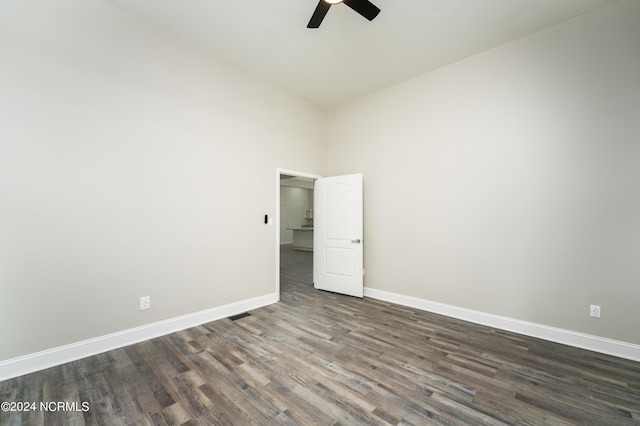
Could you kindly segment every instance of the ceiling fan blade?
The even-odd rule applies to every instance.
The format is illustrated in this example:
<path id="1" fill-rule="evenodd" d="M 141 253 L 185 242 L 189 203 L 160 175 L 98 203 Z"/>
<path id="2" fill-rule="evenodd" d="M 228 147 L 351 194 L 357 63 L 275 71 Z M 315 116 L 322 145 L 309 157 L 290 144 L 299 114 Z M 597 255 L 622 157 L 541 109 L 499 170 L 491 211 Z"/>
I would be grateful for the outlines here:
<path id="1" fill-rule="evenodd" d="M 319 28 L 320 25 L 332 4 L 327 3 L 323 0 L 319 0 L 319 2 L 306 28 Z"/>
<path id="2" fill-rule="evenodd" d="M 367 0 L 343 0 L 343 3 L 350 7 L 371 22 L 379 13 L 380 9 L 373 4 Z"/>

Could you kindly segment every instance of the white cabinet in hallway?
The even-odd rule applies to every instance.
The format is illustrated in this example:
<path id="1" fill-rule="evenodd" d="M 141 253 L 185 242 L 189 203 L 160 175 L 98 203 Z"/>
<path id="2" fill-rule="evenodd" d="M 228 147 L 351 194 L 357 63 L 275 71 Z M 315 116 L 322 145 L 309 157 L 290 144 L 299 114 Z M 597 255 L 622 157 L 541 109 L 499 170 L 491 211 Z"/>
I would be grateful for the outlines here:
<path id="1" fill-rule="evenodd" d="M 297 228 L 286 228 L 293 231 L 293 248 L 297 250 L 309 251 L 313 251 L 313 227 L 303 227 Z"/>

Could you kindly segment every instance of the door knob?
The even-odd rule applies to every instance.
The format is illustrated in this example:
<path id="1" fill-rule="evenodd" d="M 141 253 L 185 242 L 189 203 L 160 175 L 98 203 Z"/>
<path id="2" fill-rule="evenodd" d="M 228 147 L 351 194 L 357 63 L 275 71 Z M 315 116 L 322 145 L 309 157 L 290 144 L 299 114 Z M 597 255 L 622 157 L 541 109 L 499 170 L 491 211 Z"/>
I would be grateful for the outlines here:
<path id="1" fill-rule="evenodd" d="M 359 239 L 354 239 L 350 241 L 353 243 L 359 243 L 362 241 Z"/>

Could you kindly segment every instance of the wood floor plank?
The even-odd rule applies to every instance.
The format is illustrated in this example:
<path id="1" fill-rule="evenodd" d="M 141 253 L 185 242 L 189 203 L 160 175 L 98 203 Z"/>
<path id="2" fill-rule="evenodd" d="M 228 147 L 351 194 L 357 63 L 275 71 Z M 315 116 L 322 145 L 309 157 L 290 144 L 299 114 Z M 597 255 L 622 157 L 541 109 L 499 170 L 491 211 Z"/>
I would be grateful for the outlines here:
<path id="1" fill-rule="evenodd" d="M 220 425 L 255 424 L 324 425 L 353 424 L 382 425 L 640 425 L 640 363 L 553 343 L 377 300 L 355 298 L 312 289 L 311 252 L 298 252 L 285 245 L 281 252 L 281 300 L 235 320 L 223 319 L 0 383 L 0 401 L 42 401 L 89 402 L 90 411 L 22 412 L 0 412 L 0 425 Z"/>

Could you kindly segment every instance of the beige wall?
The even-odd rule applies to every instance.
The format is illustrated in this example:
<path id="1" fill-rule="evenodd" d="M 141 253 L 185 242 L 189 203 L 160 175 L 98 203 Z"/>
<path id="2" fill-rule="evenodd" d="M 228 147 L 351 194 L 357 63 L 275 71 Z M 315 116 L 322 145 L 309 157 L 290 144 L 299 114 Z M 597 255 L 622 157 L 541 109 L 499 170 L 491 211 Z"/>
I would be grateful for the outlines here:
<path id="1" fill-rule="evenodd" d="M 313 225 L 312 220 L 305 218 L 305 210 L 313 208 L 313 189 L 304 188 L 291 186 L 281 185 L 280 190 L 280 245 L 293 244 L 293 232 L 290 228 L 299 228 L 303 225 Z"/>
<path id="2" fill-rule="evenodd" d="M 332 110 L 329 115 L 329 175 L 363 172 L 365 181 L 365 262 L 367 287 L 492 314 L 623 341 L 639 344 L 640 250 L 640 1 L 626 1 L 473 57 Z M 602 305 L 602 319 L 588 317 L 589 303 Z"/>
<path id="3" fill-rule="evenodd" d="M 6 359 L 275 292 L 276 227 L 263 225 L 264 214 L 276 215 L 275 171 L 279 167 L 321 174 L 326 172 L 326 112 L 119 12 L 96 0 L 19 0 L 0 4 L 0 337 L 0 361 Z M 151 295 L 152 310 L 138 312 L 138 297 Z"/>

